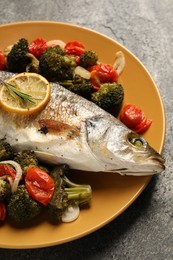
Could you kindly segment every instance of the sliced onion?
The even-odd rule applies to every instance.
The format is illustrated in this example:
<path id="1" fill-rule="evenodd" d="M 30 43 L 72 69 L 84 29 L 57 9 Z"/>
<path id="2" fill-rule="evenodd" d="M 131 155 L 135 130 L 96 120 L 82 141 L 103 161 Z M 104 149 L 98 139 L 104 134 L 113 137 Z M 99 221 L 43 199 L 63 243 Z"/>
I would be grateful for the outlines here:
<path id="1" fill-rule="evenodd" d="M 113 65 L 113 67 L 117 72 L 119 76 L 122 72 L 125 66 L 125 57 L 123 52 L 122 51 L 118 51 L 117 53 L 116 51 L 115 60 L 115 61 Z"/>
<path id="2" fill-rule="evenodd" d="M 22 171 L 21 166 L 16 162 L 11 160 L 8 160 L 0 162 L 0 164 L 9 164 L 13 166 L 15 168 L 16 172 L 15 178 L 12 184 L 12 185 L 11 189 L 12 193 L 16 191 L 20 180 L 22 175 Z"/>
<path id="3" fill-rule="evenodd" d="M 13 181 L 12 177 L 8 176 L 7 179 L 10 185 L 12 191 Z"/>
<path id="4" fill-rule="evenodd" d="M 64 212 L 62 216 L 62 222 L 68 223 L 73 221 L 77 219 L 80 213 L 80 210 L 78 205 L 74 204 L 73 204 L 69 206 L 68 206 L 66 210 Z"/>
<path id="5" fill-rule="evenodd" d="M 82 77 L 82 78 L 89 79 L 90 79 L 90 77 L 91 73 L 86 69 L 80 66 L 77 66 L 74 71 L 74 73 Z"/>
<path id="6" fill-rule="evenodd" d="M 64 48 L 66 44 L 66 43 L 61 40 L 49 40 L 51 41 L 47 41 L 46 43 L 48 47 L 53 47 L 59 45 L 63 50 Z"/>
<path id="7" fill-rule="evenodd" d="M 6 176 L 4 175 L 2 176 L 0 176 L 0 180 L 5 180 L 6 178 Z"/>

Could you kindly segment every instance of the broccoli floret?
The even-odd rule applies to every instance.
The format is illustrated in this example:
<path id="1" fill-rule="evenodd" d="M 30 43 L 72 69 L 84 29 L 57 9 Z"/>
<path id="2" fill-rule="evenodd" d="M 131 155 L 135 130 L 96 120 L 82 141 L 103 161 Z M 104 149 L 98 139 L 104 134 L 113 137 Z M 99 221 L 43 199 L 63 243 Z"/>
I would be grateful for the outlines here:
<path id="1" fill-rule="evenodd" d="M 55 53 L 60 55 L 63 56 L 66 54 L 65 50 L 63 49 L 58 45 L 54 47 L 50 47 L 45 50 L 47 52 L 48 50 L 49 55 L 51 53 Z"/>
<path id="2" fill-rule="evenodd" d="M 44 52 L 40 58 L 39 63 L 39 65 L 40 73 L 49 80 L 52 81 L 60 81 L 68 79 L 70 79 L 73 77 L 73 73 L 76 66 L 76 64 L 75 57 L 64 54 L 66 53 L 58 46 L 56 46 L 52 48 L 47 48 Z"/>
<path id="3" fill-rule="evenodd" d="M 40 203 L 34 200 L 30 197 L 25 185 L 19 185 L 17 189 L 11 196 L 8 202 L 7 207 L 7 217 L 8 215 L 10 219 L 16 223 L 26 223 L 34 218 L 41 213 L 41 211 L 43 207 Z"/>
<path id="4" fill-rule="evenodd" d="M 116 116 L 118 114 L 122 104 L 124 97 L 124 90 L 121 84 L 115 83 L 105 83 L 101 85 L 100 89 L 96 92 L 92 93 L 91 98 L 91 100 L 95 103 L 100 107 L 109 112 L 114 112 Z"/>
<path id="5" fill-rule="evenodd" d="M 10 185 L 6 180 L 2 179 L 0 179 L 0 201 L 1 201 L 8 198 L 9 197 L 11 193 L 11 189 Z"/>
<path id="6" fill-rule="evenodd" d="M 91 198 L 92 194 L 92 193 L 90 185 L 75 184 L 68 179 L 66 175 L 68 174 L 69 170 L 69 166 L 67 165 L 60 165 L 55 167 L 52 171 L 50 175 L 54 181 L 55 185 L 55 189 L 53 197 L 48 205 L 48 212 L 50 220 L 54 223 L 58 223 L 61 219 L 63 213 L 66 208 L 70 205 L 74 203 L 77 205 L 81 205 L 88 204 Z"/>
<path id="7" fill-rule="evenodd" d="M 34 151 L 29 150 L 25 150 L 20 152 L 15 153 L 14 157 L 14 161 L 18 162 L 20 165 L 22 169 L 24 175 L 25 175 L 28 168 L 32 166 L 38 166 L 38 160 Z"/>
<path id="8" fill-rule="evenodd" d="M 96 64 L 97 64 L 98 58 L 97 54 L 93 51 L 89 50 L 87 51 L 86 51 L 81 55 L 79 65 L 85 68 L 92 66 Z"/>
<path id="9" fill-rule="evenodd" d="M 22 38 L 15 44 L 14 44 L 7 56 L 7 69 L 12 72 L 22 72 L 26 70 L 26 66 L 29 64 L 30 60 L 30 58 L 25 55 L 27 54 L 29 49 L 29 45 L 27 40 L 23 38 Z"/>
<path id="10" fill-rule="evenodd" d="M 14 151 L 11 145 L 3 139 L 1 139 L 0 142 L 0 161 L 12 159 L 14 155 Z"/>
<path id="11" fill-rule="evenodd" d="M 66 80 L 62 82 L 59 82 L 59 84 L 63 86 L 69 90 L 75 93 L 88 99 L 88 97 L 89 99 L 93 90 L 92 84 L 91 84 L 90 80 L 82 78 L 80 75 L 75 74 L 72 80 Z"/>

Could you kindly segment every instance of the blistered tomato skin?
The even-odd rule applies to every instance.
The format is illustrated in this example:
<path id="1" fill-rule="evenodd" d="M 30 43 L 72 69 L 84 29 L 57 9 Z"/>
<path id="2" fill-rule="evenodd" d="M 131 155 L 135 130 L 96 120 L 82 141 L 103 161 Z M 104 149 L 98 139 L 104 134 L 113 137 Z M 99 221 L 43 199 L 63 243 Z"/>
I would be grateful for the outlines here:
<path id="1" fill-rule="evenodd" d="M 49 175 L 49 174 L 39 168 L 35 167 L 33 167 L 28 169 L 25 179 L 25 184 L 28 191 L 31 197 L 45 206 L 47 206 L 50 201 L 52 198 L 54 191 L 55 187 L 54 182 L 50 176 Z"/>
<path id="2" fill-rule="evenodd" d="M 118 74 L 117 72 L 111 65 L 107 64 L 100 64 L 92 66 L 88 69 L 91 73 L 91 75 L 90 79 L 94 89 L 97 90 L 99 89 L 101 84 L 111 82 L 109 83 L 116 82 L 118 79 Z"/>
<path id="3" fill-rule="evenodd" d="M 71 55 L 79 56 L 79 57 L 83 54 L 85 50 L 85 45 L 84 47 L 83 43 L 76 41 L 71 41 L 67 43 L 64 48 L 66 52 L 66 54 Z"/>
<path id="4" fill-rule="evenodd" d="M 29 48 L 29 52 L 35 56 L 35 57 L 39 59 L 43 52 L 48 48 L 47 44 L 45 40 L 41 38 L 38 38 L 36 39 L 30 43 Z"/>
<path id="5" fill-rule="evenodd" d="M 0 177 L 4 176 L 5 177 L 8 179 L 9 176 L 10 178 L 11 176 L 12 180 L 14 180 L 16 175 L 16 171 L 10 166 L 7 164 L 0 164 Z"/>
<path id="6" fill-rule="evenodd" d="M 120 115 L 120 119 L 128 128 L 132 129 L 136 127 L 137 125 L 141 123 L 144 118 L 144 114 L 142 110 L 135 106 L 130 104 L 128 104 L 124 106 L 122 110 Z"/>
<path id="7" fill-rule="evenodd" d="M 121 122 L 125 124 L 127 127 L 131 129 L 137 133 L 142 134 L 146 131 L 147 131 L 151 124 L 152 124 L 152 120 L 146 118 L 144 113 L 141 109 L 136 106 L 131 104 L 128 104 L 123 107 L 121 112 L 120 114 L 120 118 Z"/>
<path id="8" fill-rule="evenodd" d="M 142 134 L 147 131 L 151 124 L 152 124 L 152 120 L 151 119 L 147 119 L 145 118 L 139 125 L 138 124 L 134 130 L 136 133 Z"/>

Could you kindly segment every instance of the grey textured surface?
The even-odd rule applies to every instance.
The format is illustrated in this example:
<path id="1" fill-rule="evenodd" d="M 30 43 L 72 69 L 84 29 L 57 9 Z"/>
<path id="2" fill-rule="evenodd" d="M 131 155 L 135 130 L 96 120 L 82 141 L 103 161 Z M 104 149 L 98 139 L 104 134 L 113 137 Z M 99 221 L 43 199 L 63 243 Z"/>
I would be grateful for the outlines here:
<path id="1" fill-rule="evenodd" d="M 173 109 L 173 89 L 172 85 L 173 79 L 173 31 L 172 27 L 173 21 L 173 0 L 167 0 L 162 1 L 152 0 L 96 0 L 87 0 L 83 1 L 77 0 L 34 0 L 26 1 L 27 0 L 4 1 L 0 0 L 0 23 L 7 23 L 15 21 L 30 20 L 48 20 L 61 21 L 81 25 L 95 30 L 113 38 L 121 43 L 131 51 L 139 58 L 149 71 L 154 79 L 159 89 L 164 102 L 167 124 L 167 128 L 165 144 L 163 154 L 166 160 L 166 171 L 162 174 L 154 177 L 146 189 L 130 208 L 129 208 L 119 217 L 101 229 L 81 239 L 63 245 L 39 249 L 16 250 L 0 249 L 0 259 L 36 259 L 100 259 L 107 260 L 111 259 L 124 260 L 128 259 L 147 260 L 173 260 L 173 172 L 172 168 L 173 162 L 173 119 L 172 115 Z"/>

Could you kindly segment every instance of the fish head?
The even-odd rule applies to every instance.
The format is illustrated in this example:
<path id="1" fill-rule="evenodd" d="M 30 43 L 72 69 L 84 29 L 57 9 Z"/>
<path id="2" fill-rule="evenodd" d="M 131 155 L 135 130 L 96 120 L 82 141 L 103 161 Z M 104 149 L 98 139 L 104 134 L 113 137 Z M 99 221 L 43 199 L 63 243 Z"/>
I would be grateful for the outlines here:
<path id="1" fill-rule="evenodd" d="M 126 126 L 117 120 L 114 122 L 105 123 L 103 118 L 99 120 L 98 119 L 93 122 L 93 120 L 89 131 L 88 141 L 91 149 L 94 154 L 100 161 L 104 162 L 106 170 L 112 172 L 117 172 L 123 175 L 133 175 L 138 176 L 151 175 L 162 172 L 165 168 L 164 164 L 164 160 L 160 154 L 156 150 L 152 148 L 149 144 L 143 137 L 127 128 Z M 93 127 L 93 131 L 91 131 L 91 127 Z"/>
<path id="2" fill-rule="evenodd" d="M 118 148 L 119 149 L 115 148 L 115 143 L 113 146 L 112 138 L 110 138 L 108 143 L 107 144 L 107 148 L 114 156 L 118 157 L 121 162 L 122 166 L 122 168 L 117 170 L 119 173 L 129 175 L 151 175 L 162 172 L 165 168 L 164 164 L 164 160 L 160 154 L 148 144 L 148 143 L 143 137 L 136 133 L 131 131 L 124 131 L 119 137 L 119 141 Z"/>

